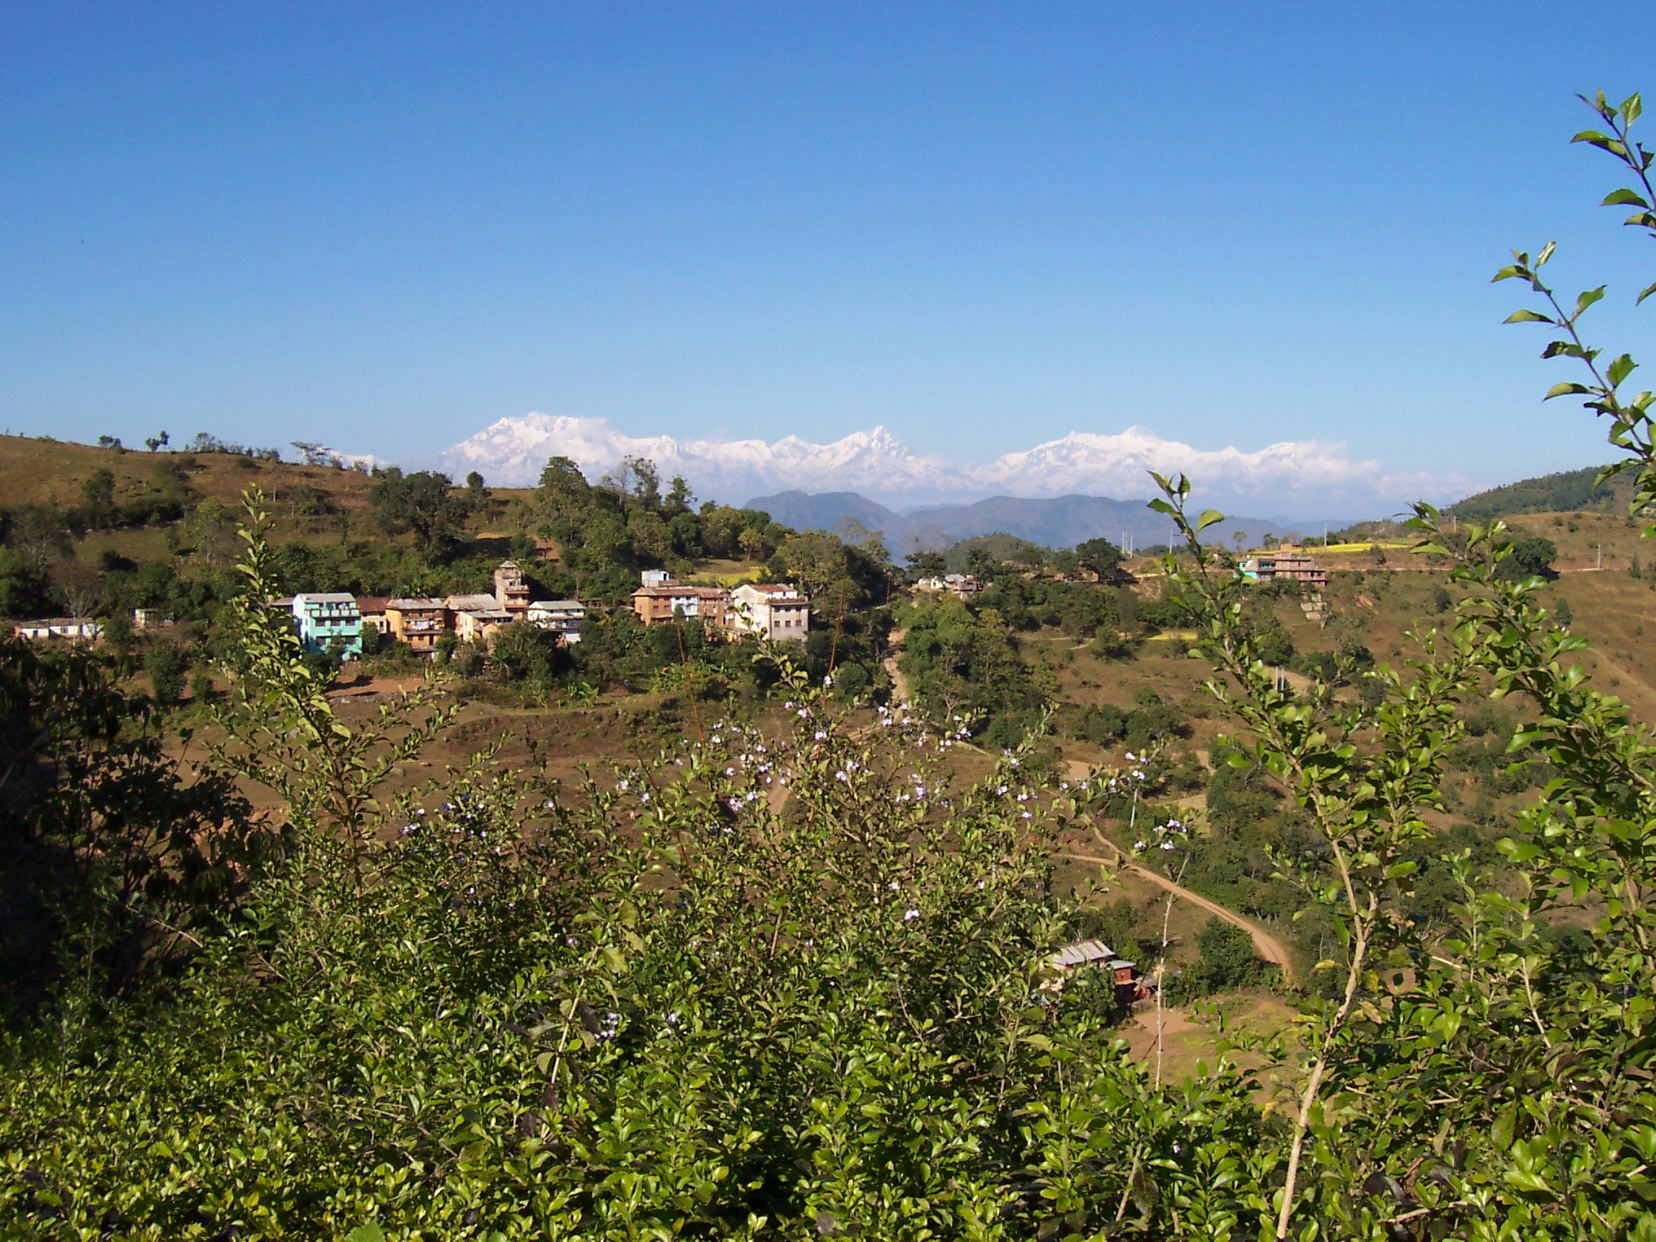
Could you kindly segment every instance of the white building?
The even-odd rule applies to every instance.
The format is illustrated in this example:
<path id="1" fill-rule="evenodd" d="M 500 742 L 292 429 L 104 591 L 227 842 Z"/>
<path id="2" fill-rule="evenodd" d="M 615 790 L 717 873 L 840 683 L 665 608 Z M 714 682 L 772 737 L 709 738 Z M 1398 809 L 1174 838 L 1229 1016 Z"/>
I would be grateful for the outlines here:
<path id="1" fill-rule="evenodd" d="M 553 631 L 561 636 L 568 645 L 580 642 L 579 629 L 585 615 L 584 606 L 576 600 L 563 600 L 536 601 L 529 604 L 525 617 L 528 624 Z"/>
<path id="2" fill-rule="evenodd" d="M 13 635 L 24 639 L 41 640 L 48 639 L 95 640 L 102 634 L 101 623 L 89 618 L 47 618 L 22 621 L 13 624 Z"/>
<path id="3" fill-rule="evenodd" d="M 768 639 L 782 641 L 805 641 L 809 628 L 809 598 L 790 584 L 744 584 L 733 590 L 731 599 L 735 630 L 739 632 L 753 633 Z"/>
<path id="4" fill-rule="evenodd" d="M 959 574 L 948 574 L 941 578 L 935 577 L 922 578 L 915 583 L 915 590 L 929 592 L 948 592 L 963 600 L 982 592 L 982 583 L 976 578 Z"/>

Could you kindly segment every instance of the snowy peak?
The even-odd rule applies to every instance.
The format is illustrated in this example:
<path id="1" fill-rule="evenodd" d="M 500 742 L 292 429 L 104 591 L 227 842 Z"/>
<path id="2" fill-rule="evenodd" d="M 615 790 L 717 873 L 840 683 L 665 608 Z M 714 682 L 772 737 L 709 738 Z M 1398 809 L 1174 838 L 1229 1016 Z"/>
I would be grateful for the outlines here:
<path id="1" fill-rule="evenodd" d="M 1283 441 L 1250 451 L 1233 446 L 1204 450 L 1135 425 L 1115 434 L 1074 432 L 977 466 L 916 453 L 883 427 L 853 433 L 821 445 L 791 434 L 774 442 L 629 436 L 601 420 L 531 413 L 499 420 L 445 452 L 441 465 L 458 477 L 474 469 L 499 486 L 533 486 L 550 456 L 569 456 L 594 481 L 632 455 L 652 459 L 666 478 L 682 473 L 699 495 L 737 502 L 751 496 L 784 491 L 861 493 L 893 507 L 971 502 L 995 495 L 1034 498 L 1069 496 L 1147 497 L 1155 489 L 1148 472 L 1188 474 L 1208 505 L 1244 504 L 1253 511 L 1284 515 L 1392 513 L 1416 498 L 1439 499 L 1465 492 L 1474 482 L 1460 475 L 1393 474 L 1374 461 L 1354 459 L 1341 444 L 1318 441 Z"/>

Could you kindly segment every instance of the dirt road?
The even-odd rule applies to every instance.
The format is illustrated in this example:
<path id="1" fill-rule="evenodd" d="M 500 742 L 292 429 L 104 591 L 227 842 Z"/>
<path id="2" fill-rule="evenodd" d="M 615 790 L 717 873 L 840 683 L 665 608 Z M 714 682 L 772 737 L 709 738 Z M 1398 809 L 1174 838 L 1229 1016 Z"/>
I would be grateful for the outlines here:
<path id="1" fill-rule="evenodd" d="M 892 680 L 894 701 L 901 703 L 912 703 L 909 681 L 907 675 L 901 671 L 898 665 L 906 630 L 898 629 L 891 631 L 889 638 L 891 653 L 883 660 L 882 665 Z"/>
<path id="2" fill-rule="evenodd" d="M 1152 870 L 1136 863 L 1095 828 L 1094 835 L 1110 856 L 1106 858 L 1071 850 L 1069 855 L 1081 861 L 1126 868 L 1161 888 L 1248 932 L 1253 941 L 1257 955 L 1262 959 L 1277 964 L 1291 983 L 1296 981 L 1292 958 L 1283 942 L 1258 925 L 1229 909 L 1180 885 Z"/>

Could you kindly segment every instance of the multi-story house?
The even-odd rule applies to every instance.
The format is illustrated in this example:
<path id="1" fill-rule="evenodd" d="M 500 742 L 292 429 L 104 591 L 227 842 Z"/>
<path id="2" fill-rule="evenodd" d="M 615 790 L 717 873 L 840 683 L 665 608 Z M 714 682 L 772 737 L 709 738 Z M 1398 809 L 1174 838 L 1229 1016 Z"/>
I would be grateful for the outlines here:
<path id="1" fill-rule="evenodd" d="M 390 601 L 388 597 L 356 596 L 356 601 L 361 625 L 365 630 L 370 626 L 382 635 L 389 632 L 388 622 L 386 614 Z"/>
<path id="2" fill-rule="evenodd" d="M 445 601 L 439 598 L 393 598 L 386 603 L 385 615 L 390 631 L 398 641 L 405 642 L 413 651 L 425 654 L 434 654 L 438 640 L 447 630 L 447 615 Z"/>
<path id="3" fill-rule="evenodd" d="M 805 642 L 809 628 L 809 598 L 790 584 L 755 584 L 743 583 L 731 593 L 733 627 L 737 632 L 753 633 L 770 640 Z"/>
<path id="4" fill-rule="evenodd" d="M 465 642 L 485 642 L 495 630 L 512 623 L 516 615 L 501 607 L 495 595 L 474 593 L 449 595 L 444 601 L 451 630 L 459 640 Z"/>
<path id="5" fill-rule="evenodd" d="M 580 626 L 585 616 L 585 608 L 579 601 L 568 599 L 531 602 L 523 619 L 531 625 L 550 630 L 559 635 L 567 645 L 580 642 Z"/>
<path id="6" fill-rule="evenodd" d="M 328 651 L 337 647 L 343 655 L 361 654 L 360 616 L 354 595 L 342 592 L 298 593 L 293 598 L 291 607 L 302 646 L 308 652 Z"/>
<path id="7" fill-rule="evenodd" d="M 680 616 L 688 620 L 699 620 L 708 626 L 721 629 L 729 628 L 731 622 L 730 595 L 722 588 L 693 586 L 673 581 L 664 571 L 643 571 L 643 585 L 632 593 L 633 610 L 645 626 L 673 621 Z"/>
<path id="8" fill-rule="evenodd" d="M 455 613 L 455 633 L 458 641 L 490 645 L 496 632 L 514 623 L 514 614 L 498 607 L 465 610 Z"/>
<path id="9" fill-rule="evenodd" d="M 1296 548 L 1280 548 L 1273 552 L 1264 552 L 1242 561 L 1239 568 L 1247 580 L 1265 583 L 1276 581 L 1294 581 L 1319 590 L 1327 587 L 1329 579 L 1327 570 L 1319 565 L 1308 553 Z"/>
<path id="10" fill-rule="evenodd" d="M 530 608 L 530 588 L 526 582 L 521 568 L 514 561 L 508 560 L 501 563 L 494 572 L 495 598 L 498 607 L 519 617 Z"/>

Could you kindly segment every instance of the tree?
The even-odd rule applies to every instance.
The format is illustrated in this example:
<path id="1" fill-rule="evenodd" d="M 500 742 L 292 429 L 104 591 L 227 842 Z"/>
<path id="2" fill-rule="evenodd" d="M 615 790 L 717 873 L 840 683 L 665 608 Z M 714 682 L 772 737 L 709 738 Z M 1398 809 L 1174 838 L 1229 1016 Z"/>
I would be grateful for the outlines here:
<path id="1" fill-rule="evenodd" d="M 185 687 L 188 665 L 181 651 L 175 645 L 161 644 L 154 647 L 145 658 L 144 666 L 151 682 L 152 694 L 156 701 L 164 706 L 171 706 L 177 703 L 182 696 Z"/>
<path id="2" fill-rule="evenodd" d="M 941 552 L 916 550 L 908 554 L 905 559 L 911 581 L 917 581 L 924 578 L 942 578 L 947 571 L 947 560 Z"/>
<path id="3" fill-rule="evenodd" d="M 465 478 L 464 504 L 468 511 L 478 513 L 483 512 L 488 500 L 488 494 L 485 488 L 483 475 L 475 470 L 468 473 Z"/>
<path id="4" fill-rule="evenodd" d="M 1508 553 L 1499 571 L 1503 577 L 1512 580 L 1533 576 L 1549 579 L 1556 577 L 1552 566 L 1558 555 L 1555 543 L 1549 539 L 1538 536 L 1527 536 L 1512 541 L 1508 547 Z"/>
<path id="5" fill-rule="evenodd" d="M 1214 916 L 1205 924 L 1196 936 L 1200 957 L 1199 970 L 1204 984 L 1211 990 L 1222 990 L 1248 986 L 1258 979 L 1258 965 L 1254 952 L 1252 938 L 1248 932 L 1232 923 Z"/>
<path id="6" fill-rule="evenodd" d="M 1075 549 L 1076 556 L 1083 567 L 1097 574 L 1101 581 L 1114 581 L 1119 575 L 1123 557 L 1122 550 L 1107 539 L 1096 538 L 1079 543 Z"/>
<path id="7" fill-rule="evenodd" d="M 86 523 L 95 529 L 106 529 L 115 525 L 119 517 L 119 510 L 114 499 L 114 473 L 106 467 L 96 467 L 81 484 L 80 489 L 84 507 L 83 511 Z"/>
<path id="8" fill-rule="evenodd" d="M 370 491 L 369 498 L 377 522 L 390 534 L 412 532 L 417 547 L 431 560 L 446 560 L 455 549 L 466 513 L 465 501 L 454 495 L 452 482 L 448 475 L 428 470 L 405 474 L 398 468 L 390 467 Z"/>
<path id="9" fill-rule="evenodd" d="M 674 475 L 671 480 L 671 486 L 664 503 L 664 510 L 667 517 L 671 518 L 691 513 L 695 505 L 696 499 L 685 479 L 680 475 Z"/>

